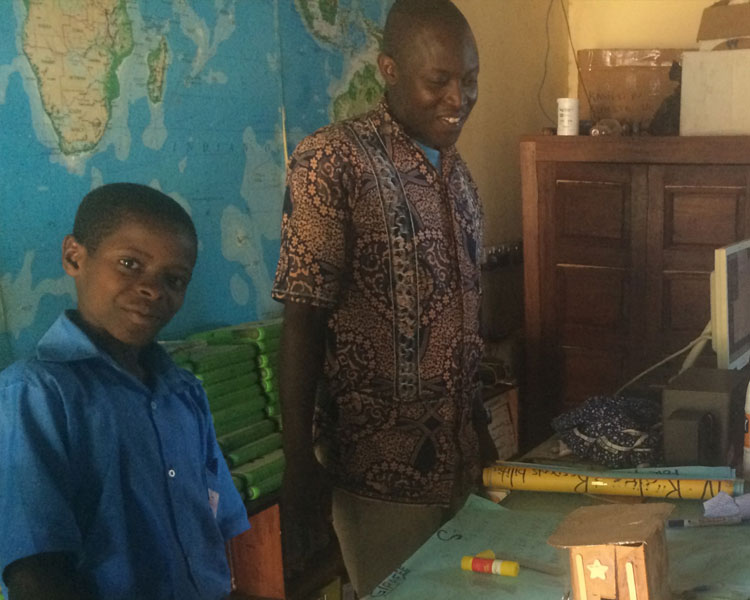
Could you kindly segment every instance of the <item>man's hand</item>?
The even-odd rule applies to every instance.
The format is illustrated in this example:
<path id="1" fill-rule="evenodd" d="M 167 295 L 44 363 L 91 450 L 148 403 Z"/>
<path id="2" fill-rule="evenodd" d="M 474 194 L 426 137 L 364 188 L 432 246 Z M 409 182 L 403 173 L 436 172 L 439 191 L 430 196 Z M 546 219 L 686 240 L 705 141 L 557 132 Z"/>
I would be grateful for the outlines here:
<path id="1" fill-rule="evenodd" d="M 317 553 L 326 548 L 330 542 L 331 532 L 329 515 L 331 503 L 331 488 L 324 470 L 315 462 L 305 467 L 297 468 L 286 467 L 281 492 L 282 530 L 285 561 L 288 572 L 292 575 L 301 573 Z"/>

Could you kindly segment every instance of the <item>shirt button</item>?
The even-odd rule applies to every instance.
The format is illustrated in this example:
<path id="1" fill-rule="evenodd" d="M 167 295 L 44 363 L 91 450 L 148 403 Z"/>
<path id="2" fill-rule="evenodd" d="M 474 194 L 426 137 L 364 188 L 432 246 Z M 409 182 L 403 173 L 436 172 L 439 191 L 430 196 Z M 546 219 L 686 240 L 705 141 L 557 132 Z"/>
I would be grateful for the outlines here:
<path id="1" fill-rule="evenodd" d="M 169 469 L 168 474 L 168 475 L 170 478 L 174 478 L 176 475 L 176 473 L 174 469 Z"/>
<path id="2" fill-rule="evenodd" d="M 157 404 L 154 400 L 153 402 L 152 400 L 151 405 L 152 410 L 156 410 L 157 408 Z"/>

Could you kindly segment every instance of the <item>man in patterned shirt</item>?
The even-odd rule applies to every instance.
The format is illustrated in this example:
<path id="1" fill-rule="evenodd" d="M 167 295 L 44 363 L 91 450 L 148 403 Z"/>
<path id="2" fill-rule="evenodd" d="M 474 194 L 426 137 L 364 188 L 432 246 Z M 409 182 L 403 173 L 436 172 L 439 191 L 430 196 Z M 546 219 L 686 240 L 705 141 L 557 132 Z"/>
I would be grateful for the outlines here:
<path id="1" fill-rule="evenodd" d="M 348 572 L 360 596 L 368 593 L 407 558 L 461 505 L 480 474 L 480 447 L 484 462 L 497 458 L 484 420 L 476 374 L 483 344 L 479 336 L 481 209 L 475 184 L 454 145 L 477 98 L 478 57 L 474 38 L 466 19 L 449 0 L 396 0 L 387 18 L 379 67 L 386 84 L 385 98 L 373 112 L 322 129 L 300 142 L 291 160 L 282 227 L 282 248 L 272 296 L 285 303 L 280 376 L 287 464 L 282 498 L 284 517 L 297 531 L 312 532 L 315 507 L 324 478 L 333 484 L 333 522 Z"/>

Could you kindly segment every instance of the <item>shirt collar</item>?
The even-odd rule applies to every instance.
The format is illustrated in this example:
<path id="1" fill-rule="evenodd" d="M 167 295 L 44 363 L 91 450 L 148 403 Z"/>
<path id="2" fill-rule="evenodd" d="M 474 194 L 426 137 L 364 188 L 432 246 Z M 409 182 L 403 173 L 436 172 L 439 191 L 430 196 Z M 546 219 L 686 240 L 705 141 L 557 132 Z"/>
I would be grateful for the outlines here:
<path id="1" fill-rule="evenodd" d="M 96 346 L 91 340 L 71 319 L 72 310 L 61 314 L 40 340 L 37 346 L 37 356 L 40 360 L 63 363 L 98 358 L 112 365 L 120 371 L 125 372 L 119 364 L 108 354 Z M 164 349 L 155 342 L 144 349 L 148 356 L 148 360 L 154 372 L 160 376 L 178 370 Z"/>
<path id="2" fill-rule="evenodd" d="M 440 150 L 427 146 L 416 140 L 413 140 L 416 145 L 418 145 L 425 155 L 428 160 L 439 173 L 440 170 Z"/>
<path id="3" fill-rule="evenodd" d="M 377 127 L 386 133 L 407 140 L 412 144 L 421 149 L 421 145 L 404 131 L 403 126 L 396 120 L 391 111 L 385 96 L 383 96 L 373 111 Z M 445 159 L 451 160 L 458 153 L 454 144 L 445 148 L 438 150 L 440 156 Z"/>

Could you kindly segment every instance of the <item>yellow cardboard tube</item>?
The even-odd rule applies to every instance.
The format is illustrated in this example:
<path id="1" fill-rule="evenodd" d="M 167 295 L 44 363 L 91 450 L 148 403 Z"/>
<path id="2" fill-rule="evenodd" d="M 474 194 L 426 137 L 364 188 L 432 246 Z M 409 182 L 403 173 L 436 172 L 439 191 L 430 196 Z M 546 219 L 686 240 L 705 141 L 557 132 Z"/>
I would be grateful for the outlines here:
<path id="1" fill-rule="evenodd" d="M 499 464 L 483 469 L 483 481 L 486 488 L 534 491 L 650 497 L 672 499 L 690 499 L 705 500 L 713 497 L 722 491 L 732 496 L 741 495 L 743 491 L 743 480 L 678 479 L 674 478 L 647 478 L 627 476 L 619 477 L 604 477 L 559 471 L 529 466 L 507 465 Z"/>

